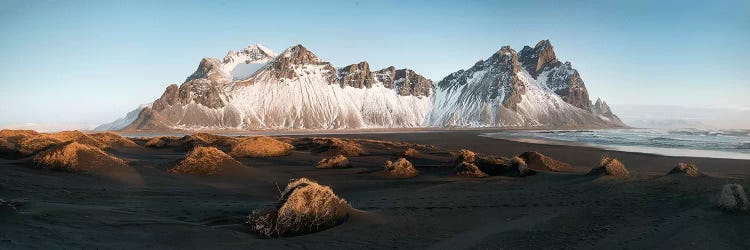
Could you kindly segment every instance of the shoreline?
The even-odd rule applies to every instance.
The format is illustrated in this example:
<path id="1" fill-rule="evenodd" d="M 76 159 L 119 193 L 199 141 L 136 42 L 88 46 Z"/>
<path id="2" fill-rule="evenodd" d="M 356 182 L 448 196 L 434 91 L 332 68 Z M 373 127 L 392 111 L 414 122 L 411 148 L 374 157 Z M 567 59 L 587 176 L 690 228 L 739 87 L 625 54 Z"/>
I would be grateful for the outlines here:
<path id="1" fill-rule="evenodd" d="M 660 156 L 681 157 L 711 158 L 716 159 L 750 160 L 750 155 L 744 153 L 712 150 L 695 149 L 673 148 L 646 146 L 607 145 L 603 145 L 578 142 L 565 141 L 550 139 L 529 138 L 508 136 L 502 136 L 491 133 L 486 133 L 478 135 L 484 137 L 518 142 L 545 145 L 556 145 L 567 146 L 590 147 L 605 150 L 634 153 L 642 153 Z"/>
<path id="2" fill-rule="evenodd" d="M 465 130 L 442 133 L 438 136 L 434 133 L 397 133 L 379 134 L 375 133 L 337 134 L 336 137 L 361 139 L 371 139 L 391 141 L 402 141 L 421 144 L 433 145 L 451 150 L 469 149 L 478 153 L 509 157 L 530 151 L 536 151 L 567 163 L 586 171 L 597 164 L 602 156 L 607 155 L 618 158 L 626 164 L 628 168 L 647 175 L 655 175 L 662 176 L 680 162 L 697 164 L 701 170 L 716 176 L 733 176 L 742 178 L 750 176 L 750 159 L 733 159 L 687 156 L 671 156 L 642 152 L 631 152 L 579 145 L 540 144 L 480 136 L 485 130 Z M 299 137 L 303 135 L 292 136 Z"/>

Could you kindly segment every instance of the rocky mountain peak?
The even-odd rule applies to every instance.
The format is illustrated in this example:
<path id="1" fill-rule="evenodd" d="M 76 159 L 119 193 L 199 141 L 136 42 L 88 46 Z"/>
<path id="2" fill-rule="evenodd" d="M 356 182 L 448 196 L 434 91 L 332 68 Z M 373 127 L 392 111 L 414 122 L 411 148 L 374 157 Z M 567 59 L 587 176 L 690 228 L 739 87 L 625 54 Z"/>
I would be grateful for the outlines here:
<path id="1" fill-rule="evenodd" d="M 600 114 L 610 114 L 612 113 L 610 108 L 605 101 L 603 101 L 599 98 L 598 97 L 592 108 L 592 110 Z"/>
<path id="2" fill-rule="evenodd" d="M 265 47 L 260 44 L 255 44 L 242 49 L 237 51 L 230 50 L 224 58 L 222 63 L 226 64 L 253 63 L 260 62 L 266 62 L 276 57 L 276 54 L 271 50 Z"/>
<path id="3" fill-rule="evenodd" d="M 337 83 L 336 69 L 328 62 L 320 60 L 316 55 L 300 44 L 298 44 L 287 49 L 280 55 L 270 62 L 267 68 L 275 78 L 295 79 L 300 74 L 306 72 L 311 72 L 315 71 L 321 74 L 323 74 L 329 84 Z M 248 82 L 252 84 L 252 80 Z"/>
<path id="4" fill-rule="evenodd" d="M 389 67 L 373 72 L 374 78 L 381 83 L 387 88 L 396 89 L 399 95 L 404 96 L 412 95 L 417 97 L 424 96 L 429 96 L 432 88 L 432 81 L 410 69 L 397 69 L 393 66 L 389 66 Z"/>
<path id="5" fill-rule="evenodd" d="M 189 76 L 186 80 L 186 82 L 197 79 L 208 79 L 212 81 L 221 81 L 225 79 L 231 79 L 227 72 L 222 69 L 222 63 L 218 59 L 212 58 L 203 58 L 195 72 Z"/>
<path id="6" fill-rule="evenodd" d="M 342 87 L 348 86 L 358 88 L 371 88 L 375 80 L 369 66 L 368 62 L 364 61 L 356 64 L 349 65 L 338 70 L 338 79 L 341 86 Z"/>
<path id="7" fill-rule="evenodd" d="M 230 50 L 227 54 L 223 59 L 221 67 L 224 72 L 232 76 L 232 72 L 240 65 L 247 64 L 262 64 L 266 63 L 276 57 L 276 54 L 271 50 L 267 48 L 260 44 L 255 44 L 242 49 L 238 51 Z"/>
<path id="8" fill-rule="evenodd" d="M 520 54 L 520 60 L 526 70 L 536 79 L 541 72 L 550 67 L 554 67 L 559 65 L 560 63 L 556 57 L 553 47 L 549 40 L 542 40 L 536 44 L 534 48 L 527 46 L 523 48 Z"/>
<path id="9" fill-rule="evenodd" d="M 289 64 L 296 65 L 300 65 L 319 64 L 324 63 L 317 56 L 302 45 L 298 44 L 291 47 L 284 51 L 280 56 L 278 61 L 284 61 Z"/>

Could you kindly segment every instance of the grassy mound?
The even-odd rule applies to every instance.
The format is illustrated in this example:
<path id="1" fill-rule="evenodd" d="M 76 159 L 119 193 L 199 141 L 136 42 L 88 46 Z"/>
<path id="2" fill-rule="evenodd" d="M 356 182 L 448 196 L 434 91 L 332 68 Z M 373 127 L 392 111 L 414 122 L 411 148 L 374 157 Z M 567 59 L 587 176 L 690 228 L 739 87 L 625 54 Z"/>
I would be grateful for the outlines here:
<path id="1" fill-rule="evenodd" d="M 697 177 L 704 176 L 704 174 L 699 171 L 698 168 L 695 164 L 683 163 L 678 163 L 672 170 L 667 173 L 667 175 L 679 175 L 693 177 Z"/>
<path id="2" fill-rule="evenodd" d="M 359 156 L 365 154 L 365 152 L 360 144 L 354 140 L 335 138 L 302 138 L 300 139 L 292 140 L 294 147 L 300 150 L 309 150 L 315 153 L 325 153 L 331 155 L 335 155 L 340 154 L 348 157 L 355 156 Z"/>
<path id="3" fill-rule="evenodd" d="M 412 148 L 409 148 L 399 154 L 400 157 L 409 158 L 413 159 L 419 157 L 419 152 L 416 150 Z"/>
<path id="4" fill-rule="evenodd" d="M 518 156 L 527 164 L 529 168 L 540 171 L 551 171 L 555 172 L 564 170 L 572 168 L 572 166 L 566 163 L 557 160 L 542 154 L 538 152 L 525 152 Z"/>
<path id="5" fill-rule="evenodd" d="M 134 141 L 111 132 L 105 132 L 103 133 L 98 133 L 90 134 L 89 136 L 94 139 L 102 143 L 105 148 L 124 147 L 139 147 Z"/>
<path id="6" fill-rule="evenodd" d="M 274 208 L 267 211 L 255 212 L 250 216 L 247 224 L 252 232 L 268 237 L 291 236 L 316 232 L 324 230 L 342 223 L 347 219 L 351 208 L 344 199 L 339 198 L 330 187 L 321 185 L 314 181 L 304 178 L 300 178 L 289 183 Z"/>
<path id="7" fill-rule="evenodd" d="M 258 136 L 256 137 L 251 137 L 242 139 L 232 147 L 230 154 L 235 157 L 269 157 L 289 155 L 294 147 L 290 144 L 265 136 Z"/>
<path id="8" fill-rule="evenodd" d="M 0 130 L 0 139 L 2 139 L 2 143 L 0 143 L 0 157 L 7 158 L 20 158 L 25 157 L 49 148 L 55 145 L 62 143 L 62 141 L 52 138 L 44 134 L 41 134 L 31 130 Z"/>
<path id="9" fill-rule="evenodd" d="M 227 171 L 234 169 L 242 168 L 243 165 L 219 149 L 211 147 L 196 146 L 187 154 L 185 158 L 180 161 L 172 168 L 167 171 L 174 174 L 197 175 L 216 175 L 225 173 Z"/>
<path id="10" fill-rule="evenodd" d="M 101 149 L 106 149 L 116 147 L 127 147 L 138 146 L 132 141 L 113 133 L 106 133 L 86 134 L 79 131 L 66 131 L 55 133 L 39 133 L 29 130 L 2 130 L 0 133 L 0 138 L 6 142 L 0 145 L 0 156 L 10 156 L 8 158 L 29 156 L 54 146 L 69 142 L 73 142 L 94 147 Z"/>
<path id="11" fill-rule="evenodd" d="M 125 161 L 109 154 L 96 147 L 72 141 L 54 147 L 37 154 L 33 159 L 37 166 L 58 170 L 77 172 L 87 172 L 105 168 L 119 168 L 128 166 Z"/>
<path id="12" fill-rule="evenodd" d="M 210 146 L 220 148 L 231 148 L 238 143 L 239 140 L 237 138 L 225 136 L 209 134 L 205 133 L 194 133 L 196 134 L 189 135 L 182 138 L 185 144 L 191 147 L 198 146 Z"/>
<path id="13" fill-rule="evenodd" d="M 626 178 L 631 176 L 629 172 L 626 168 L 624 164 L 617 159 L 612 157 L 607 156 L 603 156 L 600 161 L 600 164 L 596 167 L 590 170 L 586 175 L 609 176 L 618 177 L 622 178 Z"/>
<path id="14" fill-rule="evenodd" d="M 154 148 L 176 147 L 183 146 L 182 142 L 180 141 L 181 137 L 171 136 L 157 136 L 149 139 L 144 145 L 144 146 Z"/>
<path id="15" fill-rule="evenodd" d="M 235 145 L 238 141 L 236 138 L 204 133 L 195 133 L 197 134 L 187 135 L 181 137 L 173 136 L 158 136 L 150 138 L 143 146 L 154 148 L 176 148 L 191 149 L 197 146 L 211 147 L 215 147 L 228 150 Z"/>
<path id="16" fill-rule="evenodd" d="M 463 162 L 474 163 L 476 160 L 477 154 L 472 151 L 466 149 L 462 149 L 456 153 L 453 153 L 455 158 L 454 162 L 458 164 Z"/>
<path id="17" fill-rule="evenodd" d="M 464 162 L 460 162 L 454 169 L 454 174 L 458 176 L 465 177 L 480 178 L 489 176 L 487 174 L 480 170 L 478 166 L 474 163 Z"/>
<path id="18" fill-rule="evenodd" d="M 497 157 L 489 155 L 480 155 L 468 150 L 464 149 L 454 154 L 456 166 L 454 170 L 455 175 L 464 174 L 463 176 L 479 177 L 483 177 L 482 174 L 493 176 L 501 176 L 522 177 L 535 174 L 536 171 L 529 169 L 524 160 L 518 157 L 511 159 L 503 157 Z"/>
<path id="19" fill-rule="evenodd" d="M 401 178 L 411 178 L 417 176 L 418 172 L 408 160 L 404 158 L 400 158 L 394 162 L 390 161 L 386 161 L 384 168 L 385 175 L 392 177 Z"/>
<path id="20" fill-rule="evenodd" d="M 329 158 L 325 158 L 318 162 L 315 167 L 320 169 L 335 168 L 347 168 L 351 166 L 348 160 L 345 156 L 341 155 L 336 155 L 336 156 Z"/>
<path id="21" fill-rule="evenodd" d="M 54 133 L 46 134 L 51 138 L 64 142 L 68 142 L 73 141 L 78 143 L 96 147 L 102 149 L 106 147 L 106 145 L 100 141 L 91 136 L 84 133 L 76 130 L 77 131 L 65 131 Z"/>
<path id="22" fill-rule="evenodd" d="M 729 210 L 742 211 L 746 211 L 750 210 L 750 203 L 748 200 L 747 194 L 742 186 L 738 184 L 728 184 L 723 186 L 719 200 L 719 207 Z"/>

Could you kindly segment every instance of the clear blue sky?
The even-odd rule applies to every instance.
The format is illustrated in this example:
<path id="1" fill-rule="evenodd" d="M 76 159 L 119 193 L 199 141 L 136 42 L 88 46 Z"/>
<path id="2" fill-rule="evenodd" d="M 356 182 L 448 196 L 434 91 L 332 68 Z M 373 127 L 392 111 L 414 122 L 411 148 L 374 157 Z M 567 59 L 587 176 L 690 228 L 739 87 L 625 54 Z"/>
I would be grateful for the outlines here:
<path id="1" fill-rule="evenodd" d="M 168 84 L 181 82 L 192 72 L 202 57 L 223 57 L 227 51 L 259 42 L 278 52 L 293 44 L 301 43 L 338 67 L 366 60 L 374 67 L 396 66 L 412 68 L 437 81 L 452 72 L 468 67 L 478 60 L 486 58 L 504 45 L 511 45 L 517 50 L 543 39 L 550 39 L 560 60 L 571 61 L 581 74 L 594 100 L 598 95 L 613 104 L 676 104 L 688 106 L 705 106 L 750 107 L 750 71 L 746 65 L 750 57 L 750 2 L 745 0 L 729 1 L 487 1 L 324 1 L 201 1 L 190 2 L 162 1 L 0 1 L 0 123 L 45 122 L 80 122 L 99 123 L 114 120 L 142 103 L 151 102 L 160 95 Z"/>

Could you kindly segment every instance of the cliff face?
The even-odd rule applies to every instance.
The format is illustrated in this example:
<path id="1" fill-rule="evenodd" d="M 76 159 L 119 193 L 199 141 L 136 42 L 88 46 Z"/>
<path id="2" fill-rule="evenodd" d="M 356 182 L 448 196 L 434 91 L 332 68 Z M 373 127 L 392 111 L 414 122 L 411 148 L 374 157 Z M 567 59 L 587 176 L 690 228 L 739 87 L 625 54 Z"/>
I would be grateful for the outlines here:
<path id="1" fill-rule="evenodd" d="M 534 48 L 526 46 L 521 50 L 520 57 L 520 61 L 525 69 L 535 80 L 544 82 L 544 84 L 551 89 L 565 101 L 579 108 L 590 111 L 591 109 L 591 102 L 584 83 L 577 70 L 573 69 L 570 62 L 561 63 L 556 57 L 552 44 L 548 40 L 544 40 L 537 43 Z"/>

